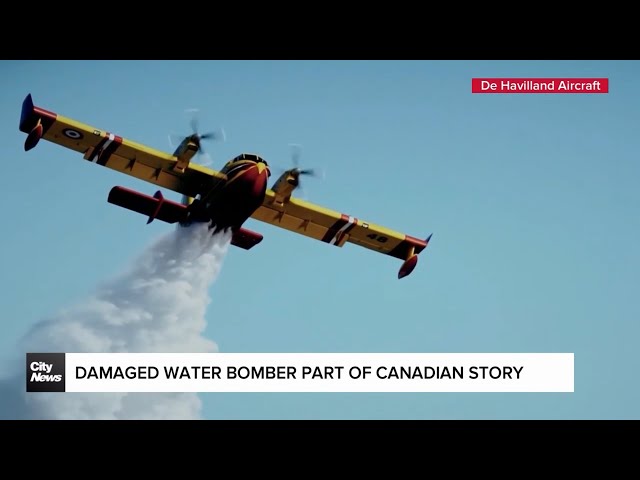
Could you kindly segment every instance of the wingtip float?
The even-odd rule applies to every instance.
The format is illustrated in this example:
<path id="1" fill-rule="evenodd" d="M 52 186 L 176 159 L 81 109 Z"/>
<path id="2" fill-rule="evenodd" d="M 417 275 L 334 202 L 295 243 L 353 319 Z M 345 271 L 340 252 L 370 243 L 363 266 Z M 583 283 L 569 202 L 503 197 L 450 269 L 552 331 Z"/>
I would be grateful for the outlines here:
<path id="1" fill-rule="evenodd" d="M 426 248 L 433 234 L 430 234 L 427 239 L 418 243 L 414 244 L 407 254 L 407 259 L 403 263 L 398 272 L 398 279 L 401 279 L 411 274 L 417 265 L 418 261 L 418 253 Z M 416 247 L 420 247 L 418 252 L 416 252 Z M 415 241 L 416 239 L 412 239 Z"/>
<path id="2" fill-rule="evenodd" d="M 44 127 L 42 123 L 42 119 L 36 114 L 31 95 L 29 93 L 23 102 L 19 127 L 21 131 L 28 134 L 24 144 L 24 150 L 28 151 L 34 148 L 42 137 L 44 132 Z"/>
<path id="3" fill-rule="evenodd" d="M 298 168 L 296 160 L 294 167 L 284 172 L 269 188 L 268 181 L 272 173 L 266 160 L 252 153 L 242 153 L 225 163 L 218 172 L 195 163 L 196 155 L 201 154 L 201 141 L 218 137 L 211 134 L 200 134 L 196 131 L 184 138 L 173 153 L 157 150 L 129 140 L 114 133 L 85 124 L 34 105 L 30 92 L 23 100 L 19 126 L 20 131 L 27 135 L 24 145 L 25 152 L 31 150 L 43 139 L 75 151 L 88 161 L 181 194 L 184 198 L 181 203 L 168 200 L 159 189 L 152 197 L 123 187 L 113 187 L 108 196 L 108 202 L 146 216 L 148 224 L 156 220 L 187 226 L 194 222 L 207 222 L 215 232 L 230 229 L 232 233 L 232 245 L 248 250 L 262 241 L 263 235 L 242 227 L 250 219 L 261 221 L 336 247 L 350 243 L 397 258 L 403 262 L 398 272 L 398 280 L 409 276 L 417 266 L 419 254 L 427 247 L 432 235 L 424 240 L 365 221 L 356 217 L 301 200 L 292 195 L 299 185 L 299 175 L 310 174 L 314 170 Z"/>

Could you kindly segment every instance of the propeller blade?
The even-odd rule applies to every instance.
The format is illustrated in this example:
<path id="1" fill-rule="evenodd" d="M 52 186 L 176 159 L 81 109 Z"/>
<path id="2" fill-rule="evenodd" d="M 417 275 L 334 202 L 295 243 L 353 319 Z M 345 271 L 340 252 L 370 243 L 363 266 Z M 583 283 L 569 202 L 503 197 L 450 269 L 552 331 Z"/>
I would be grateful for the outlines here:
<path id="1" fill-rule="evenodd" d="M 289 143 L 289 147 L 291 148 L 291 156 L 293 167 L 288 169 L 274 166 L 272 168 L 274 172 L 278 171 L 282 173 L 288 172 L 296 178 L 297 183 L 296 188 L 299 197 L 305 198 L 307 195 L 306 188 L 304 190 L 300 177 L 305 175 L 307 176 L 324 178 L 324 171 L 321 169 L 319 170 L 315 168 L 299 168 L 302 146 L 299 144 Z"/>
<path id="2" fill-rule="evenodd" d="M 197 115 L 196 115 L 199 111 L 199 109 L 195 108 L 185 109 L 185 113 L 190 116 L 190 120 L 189 122 L 193 134 L 197 134 L 198 130 L 199 122 Z"/>
<path id="3" fill-rule="evenodd" d="M 168 138 L 169 144 L 173 149 L 177 148 L 184 139 L 190 135 L 185 135 L 173 132 L 168 134 Z"/>
<path id="4" fill-rule="evenodd" d="M 306 169 L 300 170 L 300 174 L 302 175 L 306 175 L 324 180 L 325 178 L 325 173 L 323 169 L 313 168 L 309 168 L 311 169 Z"/>
<path id="5" fill-rule="evenodd" d="M 303 200 L 307 200 L 310 198 L 309 195 L 308 189 L 306 187 L 306 182 L 303 186 L 299 180 L 298 184 L 297 191 L 297 197 Z"/>
<path id="6" fill-rule="evenodd" d="M 289 144 L 290 147 L 292 151 L 292 162 L 295 167 L 298 167 L 301 155 L 301 149 L 302 149 L 301 145 L 297 144 Z"/>
<path id="7" fill-rule="evenodd" d="M 198 108 L 185 109 L 185 113 L 190 116 L 190 125 L 193 132 L 189 135 L 181 135 L 174 133 L 169 133 L 168 138 L 169 144 L 173 149 L 177 149 L 182 142 L 187 139 L 197 145 L 198 151 L 197 149 L 196 162 L 199 164 L 207 166 L 213 164 L 211 157 L 205 151 L 202 144 L 204 140 L 219 140 L 226 141 L 226 133 L 224 129 L 220 128 L 204 134 L 199 134 L 199 120 L 196 114 L 200 111 Z"/>
<path id="8" fill-rule="evenodd" d="M 206 139 L 226 141 L 226 134 L 223 128 L 222 128 L 217 129 L 217 130 L 200 135 L 199 134 L 199 138 L 203 140 Z"/>

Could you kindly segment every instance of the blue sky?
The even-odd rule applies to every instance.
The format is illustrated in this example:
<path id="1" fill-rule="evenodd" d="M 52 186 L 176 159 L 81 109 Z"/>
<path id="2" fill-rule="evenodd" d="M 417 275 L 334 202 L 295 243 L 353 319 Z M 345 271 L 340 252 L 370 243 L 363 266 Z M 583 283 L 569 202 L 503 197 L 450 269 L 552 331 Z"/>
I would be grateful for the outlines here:
<path id="1" fill-rule="evenodd" d="M 178 61 L 4 62 L 0 65 L 0 128 L 4 133 L 0 153 L 6 168 L 0 179 L 0 202 L 4 208 L 0 282 L 3 293 L 0 351 L 8 352 L 35 321 L 81 299 L 125 266 L 154 239 L 172 227 L 160 222 L 145 226 L 145 219 L 105 202 L 110 188 L 119 184 L 153 194 L 153 186 L 82 161 L 76 153 L 45 143 L 27 154 L 23 150 L 24 135 L 17 130 L 21 101 L 31 92 L 37 105 L 156 148 L 169 150 L 169 132 L 190 133 L 184 109 L 199 108 L 202 128 L 225 126 L 227 143 L 206 145 L 217 167 L 240 152 L 256 152 L 275 165 L 289 166 L 289 142 L 303 145 L 303 166 L 324 168 L 325 180 L 309 179 L 304 186 L 308 200 L 423 238 L 433 232 L 433 238 L 411 277 L 397 281 L 398 261 L 349 244 L 340 250 L 251 220 L 245 226 L 263 233 L 266 240 L 252 251 L 230 250 L 218 280 L 212 285 L 207 334 L 223 352 L 575 352 L 575 394 L 202 394 L 207 419 L 329 419 L 638 418 L 640 401 L 635 344 L 640 334 L 638 220 L 640 201 L 637 126 L 640 122 L 639 62 L 592 61 Z M 609 77 L 609 95 L 471 95 L 471 77 Z"/>

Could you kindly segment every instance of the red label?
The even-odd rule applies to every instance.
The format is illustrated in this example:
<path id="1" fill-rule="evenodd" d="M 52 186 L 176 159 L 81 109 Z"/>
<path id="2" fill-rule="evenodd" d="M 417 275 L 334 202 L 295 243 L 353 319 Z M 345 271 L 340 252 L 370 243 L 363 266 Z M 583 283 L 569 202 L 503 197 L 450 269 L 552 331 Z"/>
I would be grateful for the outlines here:
<path id="1" fill-rule="evenodd" d="M 548 94 L 598 94 L 609 93 L 609 82 L 608 78 L 472 78 L 472 93 L 527 94 L 535 93 Z"/>

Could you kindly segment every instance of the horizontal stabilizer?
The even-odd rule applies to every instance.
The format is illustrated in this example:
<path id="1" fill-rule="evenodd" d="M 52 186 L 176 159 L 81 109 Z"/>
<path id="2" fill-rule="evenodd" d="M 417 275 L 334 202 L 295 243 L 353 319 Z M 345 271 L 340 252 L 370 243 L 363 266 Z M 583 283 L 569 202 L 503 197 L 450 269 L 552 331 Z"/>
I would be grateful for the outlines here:
<path id="1" fill-rule="evenodd" d="M 231 242 L 232 245 L 248 250 L 255 246 L 263 240 L 263 236 L 259 233 L 244 229 L 241 228 L 234 233 Z"/>
<path id="2" fill-rule="evenodd" d="M 149 217 L 148 224 L 157 219 L 172 224 L 174 223 L 187 221 L 188 206 L 169 200 L 163 197 L 159 190 L 152 196 L 147 195 L 123 187 L 115 186 L 110 192 L 108 198 L 109 203 L 128 209 Z M 259 233 L 241 228 L 234 233 L 232 237 L 231 244 L 243 249 L 248 250 L 255 246 L 263 240 L 263 236 Z"/>
<path id="3" fill-rule="evenodd" d="M 156 219 L 172 224 L 177 222 L 184 221 L 186 218 L 188 208 L 184 205 L 164 198 L 158 191 L 154 196 L 149 196 L 123 187 L 115 186 L 110 192 L 108 198 L 108 202 L 136 212 L 149 217 L 148 223 Z"/>

